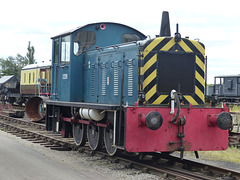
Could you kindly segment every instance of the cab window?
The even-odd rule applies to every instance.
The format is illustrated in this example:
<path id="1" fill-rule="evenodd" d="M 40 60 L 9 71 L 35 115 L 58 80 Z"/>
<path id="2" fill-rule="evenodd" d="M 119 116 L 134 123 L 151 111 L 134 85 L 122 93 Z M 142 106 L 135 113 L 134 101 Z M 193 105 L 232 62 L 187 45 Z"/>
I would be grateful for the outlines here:
<path id="1" fill-rule="evenodd" d="M 54 42 L 54 62 L 55 64 L 58 63 L 59 57 L 59 39 L 55 39 Z"/>
<path id="2" fill-rule="evenodd" d="M 76 34 L 74 37 L 74 49 L 73 47 L 74 55 L 78 56 L 86 50 L 93 46 L 96 42 L 96 36 L 95 32 L 89 31 L 81 31 L 77 33 Z"/>
<path id="3" fill-rule="evenodd" d="M 62 37 L 61 44 L 61 64 L 66 64 L 70 62 L 70 35 L 68 36 Z"/>
<path id="4" fill-rule="evenodd" d="M 125 33 L 127 34 L 123 34 L 122 37 L 122 43 L 132 42 L 135 41 L 139 41 L 140 39 L 141 38 L 137 35 L 135 34 L 131 34 Z"/>

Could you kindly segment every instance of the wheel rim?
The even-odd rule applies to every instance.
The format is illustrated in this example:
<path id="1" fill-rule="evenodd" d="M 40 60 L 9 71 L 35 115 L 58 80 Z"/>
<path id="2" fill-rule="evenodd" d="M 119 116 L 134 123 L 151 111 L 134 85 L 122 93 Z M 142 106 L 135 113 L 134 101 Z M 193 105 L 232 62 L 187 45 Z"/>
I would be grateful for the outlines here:
<path id="1" fill-rule="evenodd" d="M 108 153 L 108 154 L 112 156 L 116 154 L 118 149 L 117 148 L 116 146 L 113 146 L 113 130 L 108 128 L 104 128 L 104 142 L 106 150 Z"/>
<path id="2" fill-rule="evenodd" d="M 97 150 L 101 148 L 102 146 L 102 130 L 101 128 L 96 126 L 88 125 L 87 128 L 87 136 L 90 148 L 93 150 Z"/>
<path id="3" fill-rule="evenodd" d="M 80 146 L 84 146 L 86 143 L 86 132 L 85 125 L 83 124 L 73 124 L 73 134 L 74 140 L 76 144 L 76 145 Z"/>

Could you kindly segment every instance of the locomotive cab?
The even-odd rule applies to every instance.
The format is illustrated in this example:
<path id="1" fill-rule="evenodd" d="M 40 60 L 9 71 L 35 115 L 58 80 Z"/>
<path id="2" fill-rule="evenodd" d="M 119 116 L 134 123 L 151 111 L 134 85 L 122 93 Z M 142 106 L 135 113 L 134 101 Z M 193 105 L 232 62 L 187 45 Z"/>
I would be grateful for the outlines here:
<path id="1" fill-rule="evenodd" d="M 89 85 L 87 72 L 88 68 L 90 71 L 92 66 L 95 70 L 99 66 L 100 62 L 99 57 L 94 56 L 89 58 L 88 55 L 92 51 L 104 52 L 103 47 L 115 46 L 122 43 L 129 43 L 127 42 L 142 40 L 146 38 L 146 36 L 140 32 L 132 28 L 125 25 L 115 23 L 104 22 L 100 23 L 95 23 L 86 25 L 65 33 L 52 37 L 53 43 L 53 55 L 52 59 L 54 59 L 52 66 L 53 67 L 52 72 L 52 99 L 55 100 L 60 101 L 79 102 L 86 101 L 84 98 L 88 90 L 82 87 Z M 101 69 L 105 65 L 101 65 Z M 103 56 L 103 58 L 107 56 Z"/>

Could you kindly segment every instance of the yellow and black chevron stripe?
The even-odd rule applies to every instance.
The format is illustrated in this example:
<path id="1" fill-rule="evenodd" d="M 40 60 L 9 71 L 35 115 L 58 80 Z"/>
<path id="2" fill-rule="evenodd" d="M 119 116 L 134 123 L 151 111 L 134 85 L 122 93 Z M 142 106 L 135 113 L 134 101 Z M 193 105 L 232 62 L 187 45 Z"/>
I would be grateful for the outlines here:
<path id="1" fill-rule="evenodd" d="M 203 44 L 193 40 L 183 38 L 180 42 L 175 42 L 174 38 L 166 37 L 158 37 L 146 43 L 142 53 L 142 57 L 139 64 L 140 68 L 140 76 L 141 86 L 140 90 L 145 91 L 145 100 L 147 104 L 165 104 L 169 103 L 169 93 L 167 94 L 157 92 L 157 60 L 159 52 L 174 52 L 176 55 L 176 52 L 182 52 L 193 53 L 195 56 L 195 70 L 194 93 L 190 94 L 183 94 L 183 99 L 185 104 L 192 103 L 190 104 L 195 105 L 204 104 L 204 100 L 205 78 L 204 80 L 205 68 L 204 59 L 205 53 L 205 49 Z"/>

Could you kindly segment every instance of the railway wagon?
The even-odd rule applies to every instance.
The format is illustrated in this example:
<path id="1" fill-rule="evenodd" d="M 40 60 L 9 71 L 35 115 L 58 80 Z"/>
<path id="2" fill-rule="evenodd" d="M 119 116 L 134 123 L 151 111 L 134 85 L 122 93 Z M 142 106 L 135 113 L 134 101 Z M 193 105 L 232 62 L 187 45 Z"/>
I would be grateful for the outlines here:
<path id="1" fill-rule="evenodd" d="M 240 100 L 240 75 L 222 75 L 218 76 L 215 76 L 214 78 L 213 95 L 217 101 L 228 102 L 233 102 L 238 103 Z"/>
<path id="2" fill-rule="evenodd" d="M 19 98 L 20 82 L 19 78 L 13 75 L 8 75 L 0 78 L 0 89 L 1 101 L 3 102 L 7 101 L 11 103 L 16 102 Z"/>
<path id="3" fill-rule="evenodd" d="M 96 150 L 104 146 L 109 154 L 113 155 L 120 150 L 131 152 L 166 152 L 179 151 L 182 159 L 184 151 L 192 151 L 223 150 L 228 147 L 228 130 L 232 124 L 232 118 L 226 106 L 222 108 L 210 108 L 204 107 L 205 74 L 205 46 L 200 42 L 186 38 L 182 38 L 177 28 L 175 35 L 171 37 L 168 12 L 163 12 L 160 34 L 156 38 L 150 39 L 137 30 L 123 24 L 106 22 L 88 24 L 56 36 L 52 37 L 52 60 L 52 78 L 51 99 L 46 101 L 46 130 L 61 133 L 64 138 L 73 136 L 77 145 L 82 146 L 88 141 L 90 148 Z"/>

